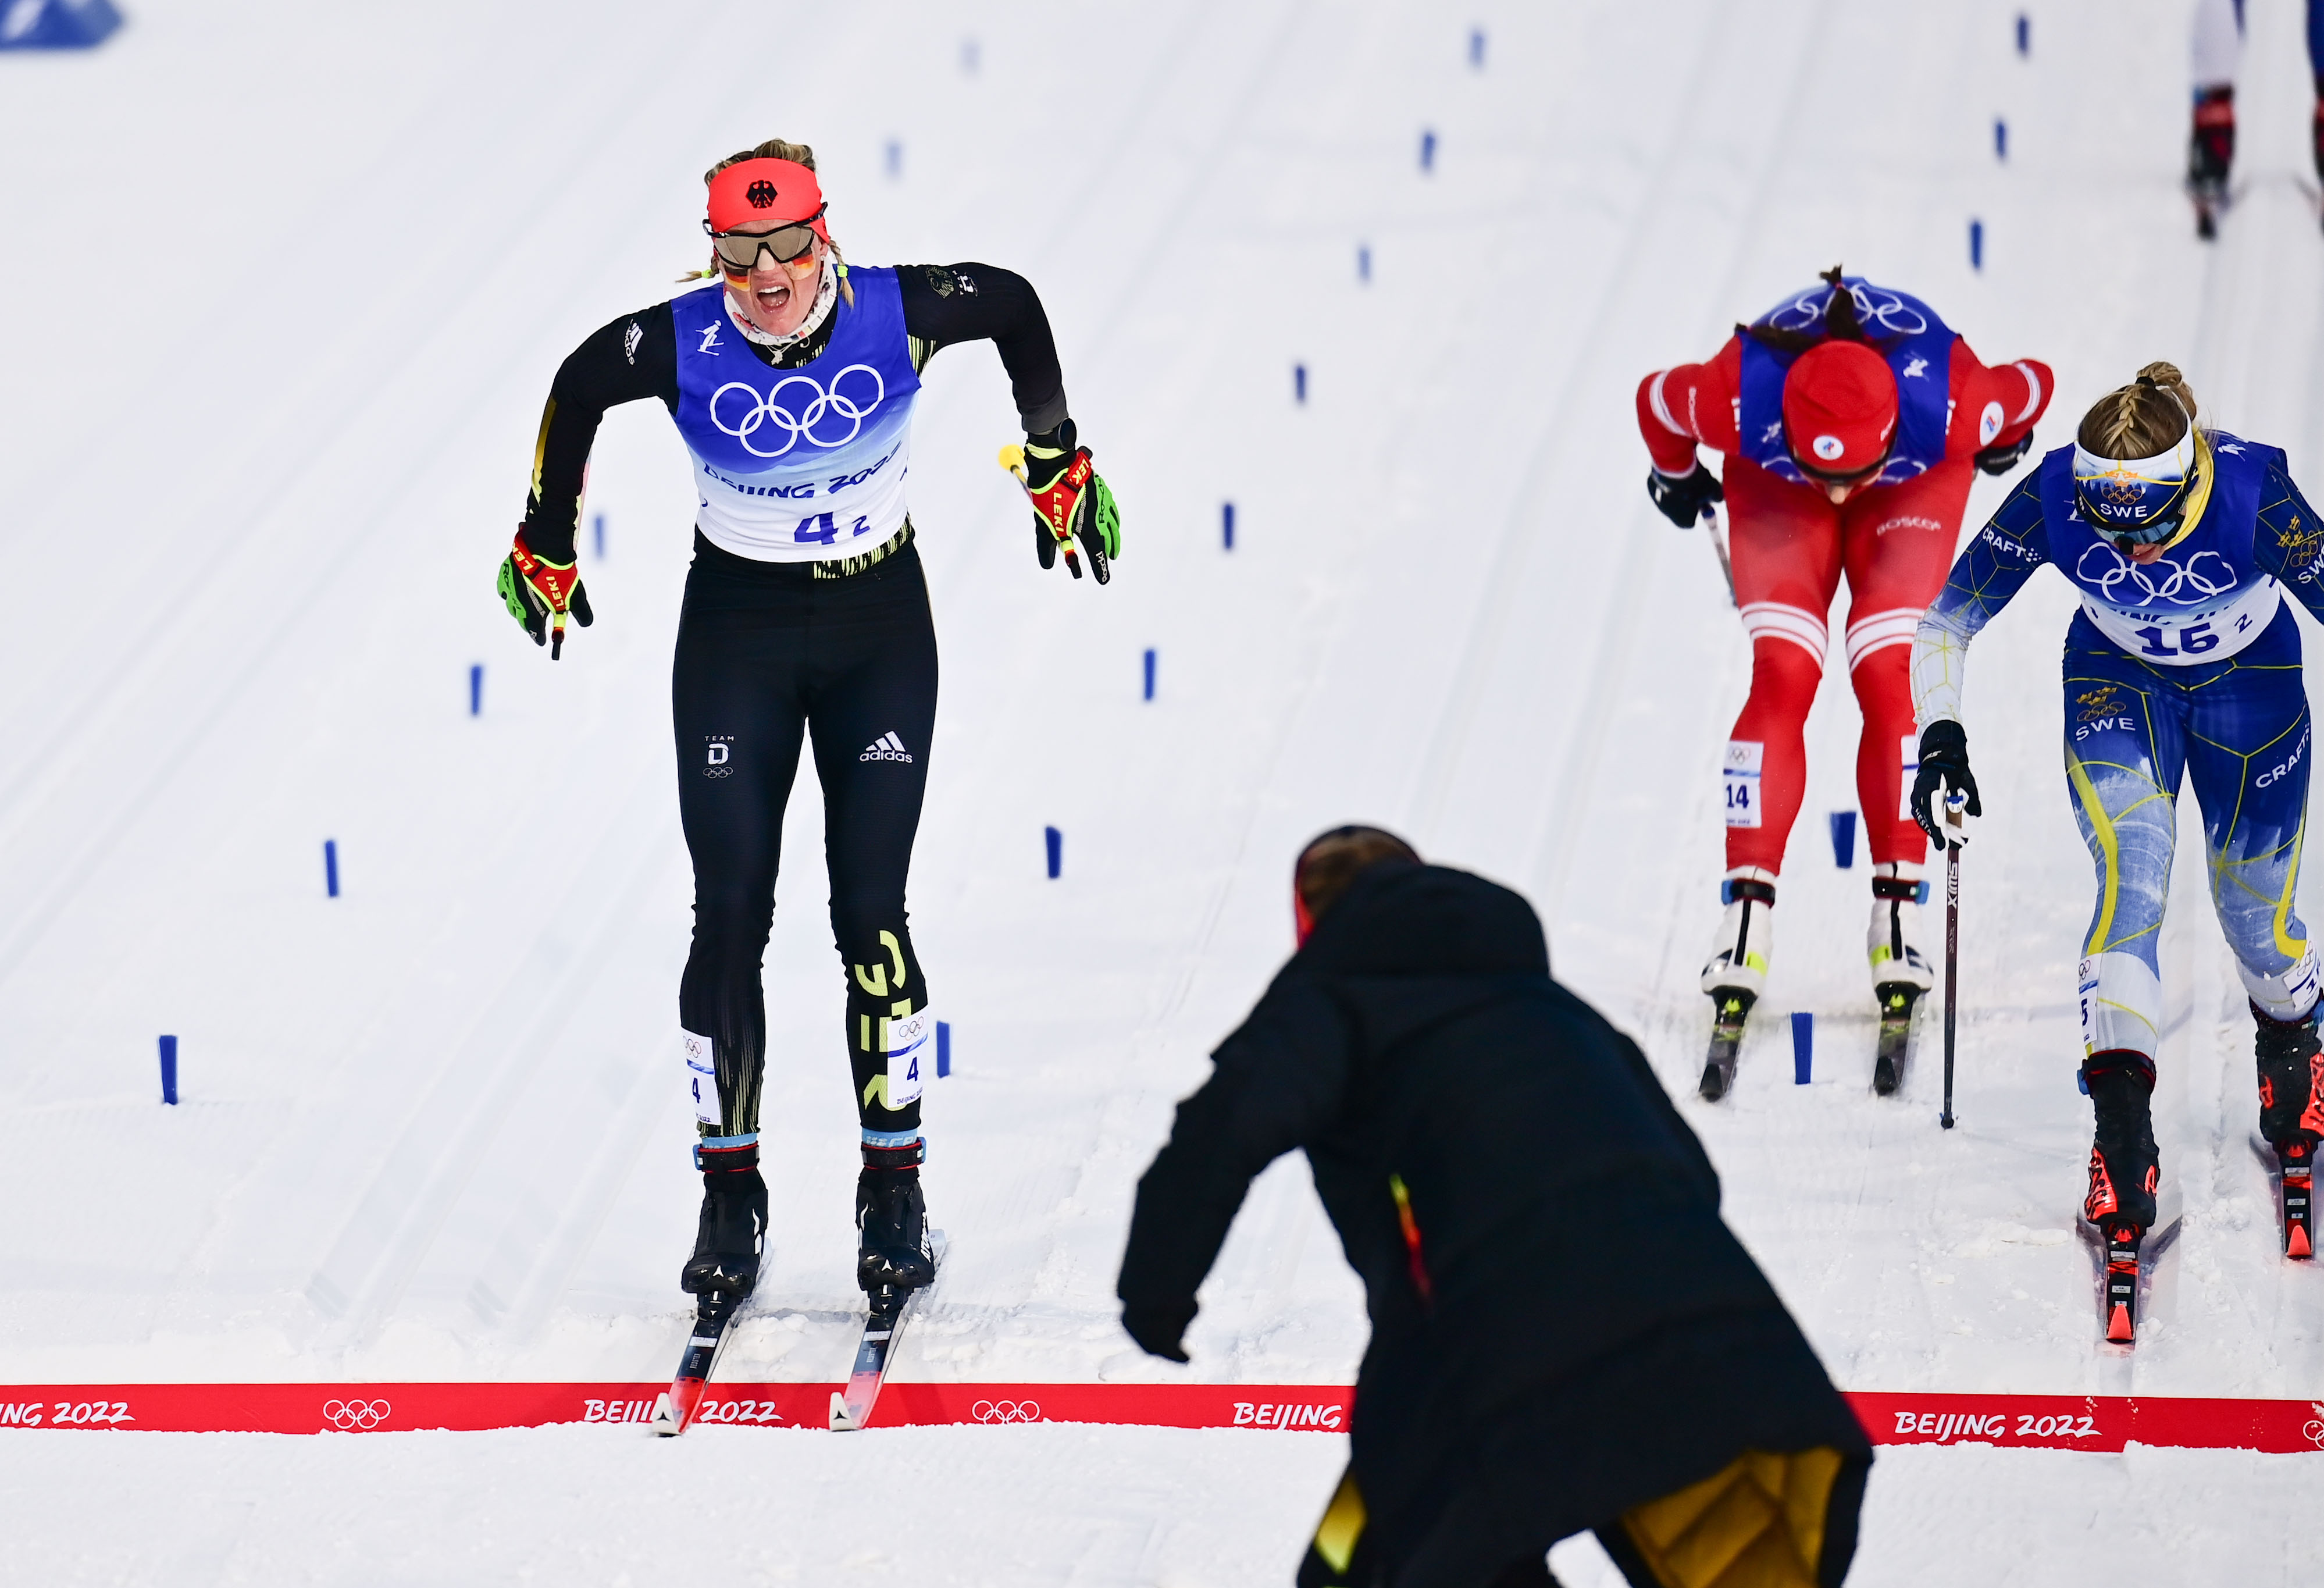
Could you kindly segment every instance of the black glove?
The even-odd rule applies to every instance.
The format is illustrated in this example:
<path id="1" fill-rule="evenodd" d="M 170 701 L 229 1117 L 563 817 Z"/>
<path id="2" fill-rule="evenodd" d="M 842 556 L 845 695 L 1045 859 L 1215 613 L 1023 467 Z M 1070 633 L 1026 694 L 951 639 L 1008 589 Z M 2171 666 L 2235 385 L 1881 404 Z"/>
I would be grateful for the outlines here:
<path id="1" fill-rule="evenodd" d="M 1646 486 L 1655 507 L 1681 529 L 1691 528 L 1700 520 L 1710 516 L 1710 503 L 1724 500 L 1723 485 L 1699 461 L 1689 475 L 1674 477 L 1651 470 Z"/>
<path id="2" fill-rule="evenodd" d="M 1974 461 L 1978 468 L 1987 475 L 1997 476 L 2007 474 L 2022 460 L 2033 444 L 2034 435 L 2030 431 L 2015 443 L 2006 445 L 1997 444 L 1975 453 Z"/>
<path id="3" fill-rule="evenodd" d="M 1182 1335 L 1198 1310 L 1194 1305 L 1179 1306 L 1124 1306 L 1123 1326 L 1137 1344 L 1148 1353 L 1182 1364 L 1190 1361 L 1182 1343 Z"/>
<path id="4" fill-rule="evenodd" d="M 1965 731 L 1958 721 L 1941 720 L 1931 723 L 1921 734 L 1918 768 L 1911 796 L 1911 810 L 1916 824 L 1941 852 L 1949 844 L 1941 816 L 1933 807 L 1941 797 L 1941 785 L 1967 795 L 1961 812 L 1970 817 L 1982 817 L 1981 803 L 1968 759 Z M 1955 830 L 1950 842 L 1965 845 L 1969 836 L 1965 825 Z"/>

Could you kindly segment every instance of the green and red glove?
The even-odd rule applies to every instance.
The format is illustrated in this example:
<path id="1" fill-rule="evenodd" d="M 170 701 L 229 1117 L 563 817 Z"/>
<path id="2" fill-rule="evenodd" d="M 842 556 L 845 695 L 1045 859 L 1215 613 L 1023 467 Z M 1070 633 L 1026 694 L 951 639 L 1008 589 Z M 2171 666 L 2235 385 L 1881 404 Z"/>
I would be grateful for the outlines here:
<path id="1" fill-rule="evenodd" d="M 1119 510 L 1111 489 L 1093 467 L 1091 449 L 1078 446 L 1074 422 L 1067 419 L 1053 432 L 1028 439 L 1024 448 L 1004 448 L 1001 461 L 1023 485 L 1036 513 L 1037 554 L 1044 569 L 1053 568 L 1061 548 L 1073 577 L 1082 577 L 1074 543 L 1089 557 L 1093 575 L 1100 585 L 1110 581 L 1111 562 L 1119 555 L 1120 536 Z"/>
<path id="2" fill-rule="evenodd" d="M 577 561 L 558 564 L 540 558 L 529 548 L 521 525 L 515 535 L 512 549 L 499 568 L 497 588 L 511 614 L 539 644 L 550 644 L 552 660 L 559 660 L 568 612 L 585 628 L 595 619 L 577 570 Z"/>

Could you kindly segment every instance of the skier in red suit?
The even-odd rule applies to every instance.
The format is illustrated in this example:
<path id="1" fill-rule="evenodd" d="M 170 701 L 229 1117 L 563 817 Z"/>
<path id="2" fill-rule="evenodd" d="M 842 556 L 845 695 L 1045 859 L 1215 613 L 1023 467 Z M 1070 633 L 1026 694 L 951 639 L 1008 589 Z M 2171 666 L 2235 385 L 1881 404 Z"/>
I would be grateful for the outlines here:
<path id="1" fill-rule="evenodd" d="M 1728 867 L 1720 893 L 1726 910 L 1702 983 L 1719 1020 L 1702 1088 L 1711 1098 L 1727 1091 L 1744 1017 L 1766 986 L 1777 874 L 1804 789 L 1803 725 L 1825 665 L 1831 605 L 1843 571 L 1851 592 L 1844 648 L 1864 723 L 1856 772 L 1875 895 L 1868 946 L 1884 1025 L 1875 1086 L 1886 1093 L 1898 1085 L 1913 1004 L 1934 980 L 1919 937 L 1924 838 L 1903 802 L 1917 762 L 1916 726 L 1907 676 L 1913 632 L 1949 573 L 1974 469 L 2001 475 L 2020 461 L 2055 387 L 2048 366 L 2030 359 L 1987 368 L 1924 302 L 1834 270 L 1735 334 L 1711 361 L 1652 373 L 1638 386 L 1637 416 L 1654 465 L 1647 489 L 1658 508 L 1683 528 L 1710 516 L 1712 501 L 1728 502 L 1735 597 L 1753 646 L 1752 686 L 1723 759 Z M 1722 483 L 1696 459 L 1698 443 L 1726 455 Z"/>

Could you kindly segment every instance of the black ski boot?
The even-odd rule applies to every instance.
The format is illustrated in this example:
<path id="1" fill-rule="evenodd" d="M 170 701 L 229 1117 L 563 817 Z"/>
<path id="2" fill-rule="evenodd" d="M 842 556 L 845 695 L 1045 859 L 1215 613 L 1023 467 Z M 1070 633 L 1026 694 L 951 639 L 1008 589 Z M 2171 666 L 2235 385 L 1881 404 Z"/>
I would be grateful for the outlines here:
<path id="1" fill-rule="evenodd" d="M 767 1222 L 768 1195 L 759 1170 L 755 1167 L 736 1170 L 712 1170 L 704 1172 L 705 1189 L 694 1252 L 681 1272 L 681 1288 L 687 1293 L 739 1301 L 751 1294 L 759 1275 Z"/>
<path id="2" fill-rule="evenodd" d="M 2103 1231 L 2114 1223 L 2133 1223 L 2142 1233 L 2154 1224 L 2159 1176 L 2158 1153 L 2152 1131 L 2150 1101 L 2154 1078 L 2150 1059 L 2134 1050 L 2109 1050 L 2087 1058 L 2081 1069 L 2095 1112 L 2095 1139 L 2089 1164 L 2089 1188 L 2083 1208 L 2084 1216 Z"/>
<path id="3" fill-rule="evenodd" d="M 2194 97 L 2186 189 L 2196 210 L 2198 235 L 2208 241 L 2216 235 L 2218 216 L 2226 208 L 2236 136 L 2233 86 L 2220 86 L 2199 90 Z"/>
<path id="4" fill-rule="evenodd" d="M 2150 1059 L 2133 1050 L 2109 1050 L 2086 1058 L 2081 1071 L 2094 1106 L 2096 1131 L 2089 1163 L 2089 1186 L 2082 1211 L 2105 1241 L 2107 1260 L 2106 1334 L 2109 1341 L 2128 1344 L 2135 1337 L 2140 1243 L 2155 1221 L 2159 1174 L 2158 1155 L 2152 1131 L 2150 1101 L 2154 1078 Z"/>
<path id="5" fill-rule="evenodd" d="M 856 1199 L 856 1221 L 859 1231 L 859 1285 L 876 1298 L 882 1290 L 903 1292 L 928 1285 L 935 1276 L 936 1264 L 928 1237 L 918 1165 L 925 1149 L 918 1140 L 905 1148 L 864 1147 Z"/>
<path id="6" fill-rule="evenodd" d="M 2312 1194 L 2313 1168 L 2319 1140 L 2324 1138 L 2324 1055 L 2312 1018 L 2279 1022 L 2254 1005 L 2261 1134 L 2277 1154 L 2279 1162 L 2281 1232 L 2285 1257 L 2306 1260 L 2315 1256 Z"/>

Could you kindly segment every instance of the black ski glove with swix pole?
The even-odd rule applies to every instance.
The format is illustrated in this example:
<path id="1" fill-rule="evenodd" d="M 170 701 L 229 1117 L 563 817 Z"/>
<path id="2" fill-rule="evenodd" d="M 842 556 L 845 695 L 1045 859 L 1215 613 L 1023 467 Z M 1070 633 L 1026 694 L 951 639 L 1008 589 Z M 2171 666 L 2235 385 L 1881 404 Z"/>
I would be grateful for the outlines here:
<path id="1" fill-rule="evenodd" d="M 1967 755 L 1965 729 L 1956 721 L 1940 720 L 1931 723 L 1922 733 L 1918 752 L 1919 762 L 1911 794 L 1911 812 L 1917 825 L 1941 851 L 1949 845 L 1965 845 L 1969 835 L 1966 820 L 1956 824 L 1949 836 L 1943 817 L 1937 808 L 1955 793 L 1965 796 L 1960 813 L 1966 817 L 1982 817 L 1981 804 Z"/>
<path id="2" fill-rule="evenodd" d="M 1656 470 L 1650 471 L 1646 487 L 1655 506 L 1681 529 L 1692 528 L 1698 521 L 1711 516 L 1711 503 L 1724 501 L 1722 482 L 1698 461 L 1691 473 L 1677 476 L 1666 475 Z"/>
<path id="3" fill-rule="evenodd" d="M 1028 437 L 1023 448 L 1004 448 L 1001 461 L 1025 488 L 1036 513 L 1037 554 L 1043 568 L 1052 568 L 1061 548 L 1073 577 L 1082 577 L 1074 543 L 1089 557 L 1092 574 L 1100 585 L 1110 581 L 1111 561 L 1120 554 L 1120 521 L 1118 508 L 1109 486 L 1093 470 L 1091 449 L 1078 445 L 1074 422 L 1068 418 L 1051 432 Z"/>
<path id="4" fill-rule="evenodd" d="M 497 588 L 509 612 L 539 645 L 551 643 L 551 660 L 559 660 L 568 612 L 584 628 L 593 623 L 594 615 L 577 571 L 576 562 L 551 563 L 530 550 L 521 525 L 515 535 L 512 551 L 499 568 Z"/>

